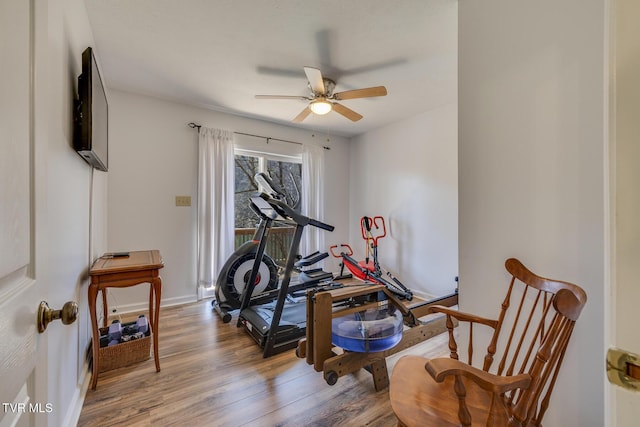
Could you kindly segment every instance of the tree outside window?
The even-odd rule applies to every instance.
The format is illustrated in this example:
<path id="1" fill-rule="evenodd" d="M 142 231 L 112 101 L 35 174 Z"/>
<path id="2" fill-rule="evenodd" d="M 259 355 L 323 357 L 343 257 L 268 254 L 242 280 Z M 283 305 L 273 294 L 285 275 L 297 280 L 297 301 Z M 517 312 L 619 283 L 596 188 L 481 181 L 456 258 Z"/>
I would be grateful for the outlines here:
<path id="1" fill-rule="evenodd" d="M 286 194 L 286 202 L 291 206 L 299 205 L 301 186 L 302 166 L 300 161 L 288 161 L 255 155 L 235 154 L 235 200 L 234 204 L 235 214 L 235 244 L 236 248 L 252 238 L 259 220 L 258 216 L 250 209 L 250 197 L 260 190 L 254 180 L 254 176 L 259 172 L 266 172 L 274 183 L 282 188 Z M 285 261 L 293 234 L 294 229 L 291 225 L 275 223 L 273 228 L 269 234 L 266 251 L 277 263 L 281 264 Z"/>

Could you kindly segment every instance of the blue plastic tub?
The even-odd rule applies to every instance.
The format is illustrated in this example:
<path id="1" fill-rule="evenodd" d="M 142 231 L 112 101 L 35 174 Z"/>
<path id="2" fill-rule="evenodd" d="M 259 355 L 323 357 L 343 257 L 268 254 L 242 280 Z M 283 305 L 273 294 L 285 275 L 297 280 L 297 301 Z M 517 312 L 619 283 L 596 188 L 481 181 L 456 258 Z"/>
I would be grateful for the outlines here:
<path id="1" fill-rule="evenodd" d="M 402 339 L 403 324 L 402 313 L 393 306 L 388 306 L 383 308 L 370 309 L 346 315 L 332 320 L 332 340 L 333 344 L 346 350 L 356 352 L 376 352 L 388 350 L 396 345 Z"/>

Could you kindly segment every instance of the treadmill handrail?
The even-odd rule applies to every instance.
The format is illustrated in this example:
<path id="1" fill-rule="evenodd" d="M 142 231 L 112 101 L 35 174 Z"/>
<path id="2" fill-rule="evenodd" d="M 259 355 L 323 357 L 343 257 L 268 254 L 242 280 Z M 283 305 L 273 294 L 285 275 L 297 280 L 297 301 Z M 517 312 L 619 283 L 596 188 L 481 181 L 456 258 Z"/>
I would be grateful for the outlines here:
<path id="1" fill-rule="evenodd" d="M 324 223 L 318 220 L 307 217 L 296 211 L 282 201 L 268 197 L 266 200 L 280 215 L 286 219 L 290 219 L 302 226 L 310 225 L 329 231 L 333 231 L 335 227 L 329 224 Z"/>
<path id="2" fill-rule="evenodd" d="M 266 193 L 261 193 L 257 195 L 251 196 L 250 200 L 251 204 L 250 206 L 253 211 L 261 217 L 265 219 L 275 220 L 279 219 L 279 212 L 270 205 L 265 199 Z"/>
<path id="3" fill-rule="evenodd" d="M 309 224 L 316 227 L 329 231 L 333 231 L 335 227 L 317 220 L 309 218 Z"/>

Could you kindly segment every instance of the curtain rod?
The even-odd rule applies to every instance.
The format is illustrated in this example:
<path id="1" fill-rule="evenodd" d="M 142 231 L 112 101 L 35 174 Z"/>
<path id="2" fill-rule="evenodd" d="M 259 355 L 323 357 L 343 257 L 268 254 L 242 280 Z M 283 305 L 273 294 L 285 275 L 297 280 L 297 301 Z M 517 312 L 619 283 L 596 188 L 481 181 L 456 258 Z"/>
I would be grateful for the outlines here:
<path id="1" fill-rule="evenodd" d="M 271 141 L 276 141 L 294 144 L 299 145 L 304 145 L 299 142 L 281 139 L 264 136 L 234 131 L 234 134 L 247 136 L 265 139 L 267 144 Z M 193 122 L 191 122 L 187 125 L 191 128 L 196 129 L 199 131 L 202 126 Z M 330 147 L 324 146 L 322 147 L 326 150 L 330 150 Z"/>

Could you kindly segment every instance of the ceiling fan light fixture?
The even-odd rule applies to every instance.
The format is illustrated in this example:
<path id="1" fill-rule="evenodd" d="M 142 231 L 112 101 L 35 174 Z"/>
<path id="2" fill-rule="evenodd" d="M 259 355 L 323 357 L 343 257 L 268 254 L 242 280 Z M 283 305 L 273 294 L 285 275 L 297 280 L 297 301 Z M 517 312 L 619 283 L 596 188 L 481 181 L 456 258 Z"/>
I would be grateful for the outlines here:
<path id="1" fill-rule="evenodd" d="M 332 110 L 332 106 L 331 102 L 330 102 L 325 99 L 320 99 L 313 101 L 309 106 L 312 112 L 318 115 L 324 115 L 328 113 Z"/>
<path id="2" fill-rule="evenodd" d="M 333 110 L 337 113 L 354 122 L 358 121 L 364 117 L 339 102 L 333 102 L 353 99 L 386 96 L 388 92 L 384 86 L 380 86 L 349 90 L 340 92 L 334 93 L 335 81 L 324 77 L 319 69 L 311 67 L 304 67 L 304 71 L 307 77 L 308 87 L 311 92 L 308 96 L 276 95 L 254 95 L 259 99 L 297 99 L 304 100 L 309 102 L 301 112 L 291 120 L 295 123 L 300 123 L 306 119 L 310 114 L 325 115 Z"/>

